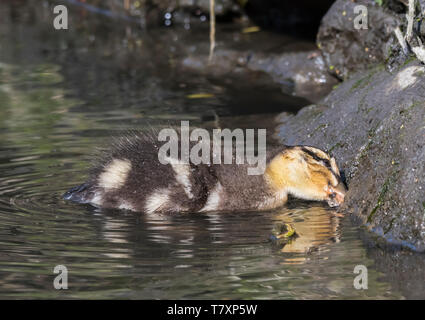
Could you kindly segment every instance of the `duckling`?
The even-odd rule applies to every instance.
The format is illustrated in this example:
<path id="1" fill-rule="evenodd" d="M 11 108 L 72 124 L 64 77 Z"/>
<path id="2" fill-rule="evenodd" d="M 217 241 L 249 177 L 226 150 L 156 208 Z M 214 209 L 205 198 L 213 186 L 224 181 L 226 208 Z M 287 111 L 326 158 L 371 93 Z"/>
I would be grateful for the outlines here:
<path id="1" fill-rule="evenodd" d="M 258 175 L 247 175 L 248 164 L 203 164 L 183 163 L 176 158 L 165 165 L 158 160 L 158 151 L 160 147 L 157 141 L 140 137 L 131 138 L 122 139 L 93 169 L 87 182 L 70 190 L 64 194 L 64 199 L 82 203 L 87 203 L 100 208 L 115 208 L 148 213 L 206 212 L 268 210 L 282 206 L 288 201 L 288 195 L 305 200 L 327 201 L 330 206 L 338 206 L 343 202 L 346 190 L 335 160 L 322 150 L 308 146 L 280 146 L 267 148 L 267 159 L 265 173 Z"/>

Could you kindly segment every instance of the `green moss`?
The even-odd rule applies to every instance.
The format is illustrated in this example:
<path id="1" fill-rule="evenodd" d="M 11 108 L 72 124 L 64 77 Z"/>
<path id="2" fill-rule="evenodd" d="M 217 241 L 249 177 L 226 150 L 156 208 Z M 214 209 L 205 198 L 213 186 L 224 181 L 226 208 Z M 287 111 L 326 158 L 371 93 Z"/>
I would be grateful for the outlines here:
<path id="1" fill-rule="evenodd" d="M 371 139 L 376 135 L 376 131 L 379 125 L 377 125 L 373 128 L 369 129 L 368 134 L 369 138 Z"/>
<path id="2" fill-rule="evenodd" d="M 414 76 L 419 77 L 421 77 L 425 75 L 425 72 L 423 71 L 418 71 L 414 73 Z"/>
<path id="3" fill-rule="evenodd" d="M 385 195 L 386 195 L 388 191 L 389 179 L 388 177 L 386 181 L 385 181 L 380 193 L 378 199 L 376 206 L 373 209 L 369 215 L 367 219 L 367 222 L 370 223 L 377 210 L 381 207 L 384 202 Z"/>
<path id="4" fill-rule="evenodd" d="M 371 108 L 366 109 L 365 113 L 366 112 L 367 115 L 372 109 L 373 111 L 374 107 L 369 107 Z"/>
<path id="5" fill-rule="evenodd" d="M 373 74 L 368 74 L 367 76 L 356 81 L 350 90 L 350 93 L 357 89 L 360 89 L 366 87 L 370 82 L 371 77 L 372 79 Z"/>
<path id="6" fill-rule="evenodd" d="M 384 64 L 381 64 L 374 66 L 370 72 L 364 77 L 356 81 L 349 91 L 350 93 L 357 89 L 361 89 L 364 88 L 370 84 L 372 78 L 377 72 L 381 71 L 386 68 L 385 67 Z"/>
<path id="7" fill-rule="evenodd" d="M 384 230 L 384 234 L 386 234 L 392 229 L 393 223 L 395 219 L 394 217 L 393 219 L 391 219 L 389 226 Z"/>
<path id="8" fill-rule="evenodd" d="M 415 101 L 405 110 L 408 111 L 409 111 L 418 106 L 423 105 L 425 104 L 425 102 L 423 101 Z"/>
<path id="9" fill-rule="evenodd" d="M 366 91 L 363 96 L 359 101 L 358 106 L 358 111 L 359 113 L 362 109 L 363 111 L 363 108 L 365 104 L 367 95 L 367 91 Z"/>
<path id="10" fill-rule="evenodd" d="M 383 204 L 385 202 L 385 198 L 389 190 L 391 185 L 395 180 L 395 176 L 397 172 L 394 172 L 394 173 L 387 177 L 382 187 L 379 195 L 378 198 L 376 206 L 373 208 L 367 219 L 368 224 L 369 222 L 370 224 L 373 218 L 373 217 L 377 211 Z M 389 226 L 391 227 L 392 222 Z"/>
<path id="11" fill-rule="evenodd" d="M 360 87 L 360 86 L 365 79 L 366 78 L 362 78 L 362 79 L 357 80 L 350 90 L 350 92 L 351 92 L 359 87 Z"/>
<path id="12" fill-rule="evenodd" d="M 398 114 L 402 117 L 406 119 L 411 119 L 412 115 L 410 113 L 411 110 L 419 106 L 424 106 L 425 104 L 425 102 L 421 101 L 413 101 L 411 105 L 407 107 L 400 110 Z"/>
<path id="13" fill-rule="evenodd" d="M 337 143 L 331 147 L 328 151 L 328 153 L 331 153 L 334 149 L 338 147 L 338 148 L 341 147 L 342 147 L 346 144 L 344 143 L 339 142 Z"/>
<path id="14" fill-rule="evenodd" d="M 367 155 L 370 148 L 373 143 L 373 141 L 371 140 L 369 140 L 368 143 L 361 153 L 359 159 L 360 160 L 362 160 Z"/>
<path id="15" fill-rule="evenodd" d="M 312 136 L 319 130 L 327 127 L 329 125 L 325 124 L 322 124 L 318 126 L 312 131 L 313 132 L 309 135 Z"/>
<path id="16" fill-rule="evenodd" d="M 418 59 L 415 57 L 417 56 L 411 55 L 399 66 L 398 71 L 399 71 L 407 65 L 412 62 Z"/>
<path id="17" fill-rule="evenodd" d="M 373 138 L 375 137 L 377 128 L 378 128 L 379 124 L 372 128 L 368 131 L 368 142 L 366 146 L 362 151 L 359 157 L 359 160 L 363 159 L 368 153 L 371 146 L 372 146 L 373 142 Z"/>

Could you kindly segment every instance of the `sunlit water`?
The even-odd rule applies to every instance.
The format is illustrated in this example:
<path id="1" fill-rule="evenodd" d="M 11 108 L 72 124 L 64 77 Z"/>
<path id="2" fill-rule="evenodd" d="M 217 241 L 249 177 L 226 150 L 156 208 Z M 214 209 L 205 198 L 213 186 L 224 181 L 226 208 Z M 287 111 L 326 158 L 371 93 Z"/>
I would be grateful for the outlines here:
<path id="1" fill-rule="evenodd" d="M 112 45 L 78 48 L 78 39 L 45 36 L 24 19 L 13 20 L 7 7 L 1 6 L 9 19 L 1 24 L 0 93 L 0 298 L 85 298 L 182 299 L 186 298 L 249 299 L 402 298 L 375 268 L 375 262 L 368 257 L 357 228 L 351 225 L 349 218 L 337 218 L 335 212 L 320 204 L 295 202 L 280 210 L 264 212 L 156 216 L 117 211 L 104 211 L 63 201 L 61 197 L 66 190 L 84 181 L 88 167 L 97 147 L 105 145 L 112 137 L 127 129 L 145 130 L 148 124 L 154 128 L 166 121 L 185 119 L 198 126 L 214 126 L 202 117 L 214 113 L 223 114 L 222 122 L 232 127 L 270 124 L 271 115 L 238 116 L 242 111 L 236 107 L 243 95 L 236 90 L 239 79 L 221 83 L 207 77 L 181 76 L 176 71 L 149 65 L 154 52 L 134 61 L 93 60 L 101 49 L 110 50 Z M 283 247 L 268 241 L 274 226 L 280 222 L 291 223 L 300 235 L 295 241 Z M 65 265 L 69 272 L 69 290 L 55 290 L 53 268 L 58 265 Z M 353 285 L 355 265 L 365 265 L 369 272 L 368 290 L 356 290 Z M 191 100 L 190 95 L 201 92 L 213 94 L 208 98 Z M 274 99 L 281 103 L 291 100 L 279 92 Z M 271 100 L 268 93 L 263 100 Z"/>

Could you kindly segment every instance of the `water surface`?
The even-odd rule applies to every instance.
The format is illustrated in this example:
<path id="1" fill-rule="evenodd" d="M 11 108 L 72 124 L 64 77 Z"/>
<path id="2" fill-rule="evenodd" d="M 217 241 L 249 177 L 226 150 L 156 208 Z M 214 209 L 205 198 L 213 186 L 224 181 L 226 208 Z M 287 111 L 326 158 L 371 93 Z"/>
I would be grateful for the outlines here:
<path id="1" fill-rule="evenodd" d="M 84 15 L 73 20 L 79 27 L 64 34 L 53 32 L 47 18 L 49 6 L 18 6 L 1 3 L 0 28 L 0 298 L 105 298 L 162 299 L 207 298 L 220 299 L 403 298 L 403 294 L 394 288 L 377 269 L 360 237 L 358 228 L 352 225 L 349 218 L 338 218 L 335 211 L 316 203 L 294 202 L 284 208 L 270 212 L 207 214 L 191 214 L 168 216 L 136 214 L 122 211 L 100 210 L 63 201 L 61 196 L 66 190 L 84 181 L 93 154 L 113 137 L 129 129 L 145 130 L 150 126 L 158 128 L 170 122 L 186 119 L 194 126 L 215 127 L 217 115 L 223 127 L 269 128 L 272 133 L 274 115 L 279 111 L 293 111 L 305 105 L 306 101 L 286 95 L 264 75 L 253 74 L 250 78 L 233 76 L 223 79 L 184 73 L 173 64 L 173 44 L 160 42 L 168 28 L 139 34 L 130 27 L 120 29 L 108 28 L 108 21 L 92 19 L 89 27 Z M 291 223 L 301 236 L 283 248 L 268 241 L 273 227 L 280 222 Z M 353 268 L 359 264 L 367 266 L 369 273 L 369 289 L 364 291 L 353 288 Z M 60 291 L 53 288 L 53 270 L 56 265 L 65 265 L 69 271 L 69 289 Z M 193 94 L 208 93 L 203 99 L 194 99 Z M 206 36 L 192 31 L 194 39 Z"/>

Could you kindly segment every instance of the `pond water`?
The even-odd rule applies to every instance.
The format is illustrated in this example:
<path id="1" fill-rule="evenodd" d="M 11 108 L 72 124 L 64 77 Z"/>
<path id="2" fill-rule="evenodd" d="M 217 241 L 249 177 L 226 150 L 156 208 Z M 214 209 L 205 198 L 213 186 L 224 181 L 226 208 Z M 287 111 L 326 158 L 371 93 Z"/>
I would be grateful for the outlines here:
<path id="1" fill-rule="evenodd" d="M 100 17 L 92 19 L 89 26 L 84 14 L 73 19 L 75 28 L 62 33 L 52 31 L 47 3 L 43 6 L 13 3 L 1 3 L 0 40 L 0 298 L 81 298 L 96 299 L 109 298 L 158 299 L 207 298 L 220 299 L 403 298 L 403 294 L 391 285 L 376 267 L 376 261 L 370 257 L 357 228 L 351 224 L 349 217 L 338 218 L 335 211 L 316 203 L 294 202 L 279 210 L 264 212 L 156 216 L 117 211 L 100 210 L 63 201 L 61 197 L 66 190 L 84 181 L 93 154 L 113 137 L 128 129 L 144 130 L 150 126 L 157 128 L 169 122 L 189 119 L 194 126 L 214 127 L 211 115 L 218 115 L 222 126 L 266 128 L 273 132 L 272 119 L 277 111 L 293 111 L 305 105 L 307 101 L 286 95 L 265 76 L 256 74 L 249 77 L 232 75 L 223 79 L 187 73 L 174 66 L 173 44 L 163 44 L 161 39 L 174 39 L 173 31 L 166 28 L 145 33 L 138 33 L 129 27 L 113 28 Z M 291 223 L 301 236 L 283 248 L 268 241 L 273 228 L 279 222 Z M 69 290 L 54 290 L 55 265 L 65 265 L 69 272 Z M 353 285 L 355 265 L 366 265 L 369 277 L 368 290 L 356 290 Z M 192 31 L 192 45 L 208 33 Z"/>

